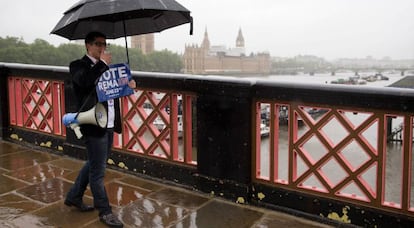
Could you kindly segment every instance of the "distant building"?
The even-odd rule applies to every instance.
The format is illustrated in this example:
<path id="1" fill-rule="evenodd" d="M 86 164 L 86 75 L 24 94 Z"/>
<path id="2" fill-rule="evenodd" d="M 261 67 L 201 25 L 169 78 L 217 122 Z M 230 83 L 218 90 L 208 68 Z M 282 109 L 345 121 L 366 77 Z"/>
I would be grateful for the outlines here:
<path id="1" fill-rule="evenodd" d="M 152 33 L 153 34 L 148 34 L 133 36 L 131 38 L 131 48 L 135 48 L 140 49 L 143 54 L 145 55 L 153 52 L 154 50 L 154 34 Z"/>
<path id="2" fill-rule="evenodd" d="M 240 28 L 236 39 L 235 48 L 226 48 L 225 46 L 217 45 L 212 45 L 211 46 L 206 28 L 203 40 L 200 46 L 194 44 L 185 46 L 185 51 L 183 56 L 184 66 L 184 72 L 191 74 L 217 74 L 221 75 L 226 74 L 231 74 L 235 75 L 240 74 L 261 74 L 266 75 L 270 73 L 270 68 L 271 62 L 269 53 L 264 53 L 252 54 L 246 57 L 245 50 L 245 41 Z"/>

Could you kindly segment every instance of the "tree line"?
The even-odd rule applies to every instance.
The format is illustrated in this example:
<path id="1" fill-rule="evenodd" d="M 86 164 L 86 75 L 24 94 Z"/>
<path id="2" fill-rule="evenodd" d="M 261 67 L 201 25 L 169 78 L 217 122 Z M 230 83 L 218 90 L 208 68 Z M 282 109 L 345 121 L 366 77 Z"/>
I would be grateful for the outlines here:
<path id="1" fill-rule="evenodd" d="M 62 44 L 57 47 L 42 39 L 36 39 L 33 43 L 27 44 L 22 38 L 12 37 L 8 37 L 4 38 L 0 37 L 0 62 L 20 63 L 44 65 L 68 66 L 70 62 L 83 56 L 86 51 L 84 45 L 74 44 L 72 43 Z M 181 56 L 168 50 L 156 51 L 149 54 L 145 55 L 138 49 L 128 48 L 130 63 L 129 63 L 131 70 L 157 72 L 178 73 L 182 71 L 183 64 Z M 108 48 L 112 55 L 112 63 L 123 63 L 127 62 L 126 51 L 125 46 L 115 45 L 110 45 Z"/>

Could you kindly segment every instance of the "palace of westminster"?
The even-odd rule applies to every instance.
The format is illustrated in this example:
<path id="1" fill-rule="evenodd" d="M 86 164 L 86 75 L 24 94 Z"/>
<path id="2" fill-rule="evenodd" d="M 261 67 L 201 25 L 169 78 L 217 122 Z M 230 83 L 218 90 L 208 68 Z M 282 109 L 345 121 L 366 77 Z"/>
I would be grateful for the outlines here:
<path id="1" fill-rule="evenodd" d="M 182 55 L 184 66 L 183 72 L 189 74 L 200 74 L 233 75 L 250 74 L 267 75 L 270 73 L 271 65 L 270 53 L 261 53 L 246 55 L 245 52 L 245 44 L 241 29 L 239 29 L 234 48 L 227 48 L 224 46 L 220 46 L 210 45 L 208 34 L 206 29 L 201 45 L 193 44 L 189 45 L 185 45 L 185 50 L 183 56 Z M 131 36 L 131 47 L 140 49 L 143 54 L 154 52 L 154 34 L 144 34 L 146 35 Z"/>

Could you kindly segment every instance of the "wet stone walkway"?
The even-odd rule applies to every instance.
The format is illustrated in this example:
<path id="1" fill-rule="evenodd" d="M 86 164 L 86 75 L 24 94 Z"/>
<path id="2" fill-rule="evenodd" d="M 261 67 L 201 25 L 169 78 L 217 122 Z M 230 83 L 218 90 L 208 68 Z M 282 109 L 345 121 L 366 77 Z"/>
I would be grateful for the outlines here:
<path id="1" fill-rule="evenodd" d="M 105 180 L 105 184 L 112 207 L 114 212 L 124 224 L 124 227 L 210 227 L 214 228 L 269 227 L 330 227 L 325 225 L 273 211 L 255 207 L 233 203 L 207 194 L 198 193 L 141 178 L 113 170 L 107 169 Z M 68 227 L 72 228 L 83 227 L 106 227 L 99 220 L 97 211 L 82 213 L 63 204 L 64 197 L 77 175 L 83 161 L 28 148 L 23 146 L 0 140 L 0 227 Z M 92 198 L 89 189 L 84 200 L 88 204 L 92 205 Z"/>

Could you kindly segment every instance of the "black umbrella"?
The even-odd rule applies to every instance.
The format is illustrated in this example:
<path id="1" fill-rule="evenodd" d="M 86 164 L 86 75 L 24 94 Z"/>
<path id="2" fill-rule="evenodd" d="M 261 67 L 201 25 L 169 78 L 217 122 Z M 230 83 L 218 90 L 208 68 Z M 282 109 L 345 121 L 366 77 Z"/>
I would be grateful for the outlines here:
<path id="1" fill-rule="evenodd" d="M 51 33 L 64 37 L 70 40 L 84 39 L 89 32 L 93 31 L 97 31 L 106 35 L 108 39 L 113 39 L 125 37 L 125 41 L 127 54 L 128 64 L 129 58 L 127 40 L 127 36 L 160 32 L 166 29 L 181 25 L 187 23 L 191 23 L 190 34 L 192 34 L 192 18 L 190 15 L 190 11 L 174 0 L 81 0 L 66 11 L 61 19 Z"/>

